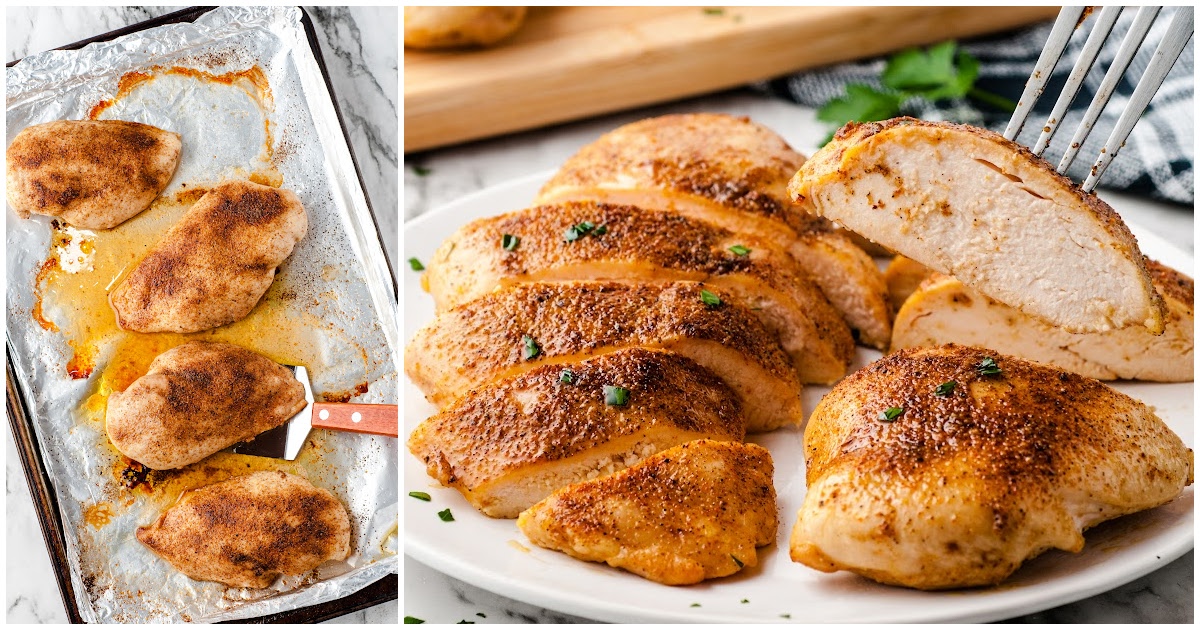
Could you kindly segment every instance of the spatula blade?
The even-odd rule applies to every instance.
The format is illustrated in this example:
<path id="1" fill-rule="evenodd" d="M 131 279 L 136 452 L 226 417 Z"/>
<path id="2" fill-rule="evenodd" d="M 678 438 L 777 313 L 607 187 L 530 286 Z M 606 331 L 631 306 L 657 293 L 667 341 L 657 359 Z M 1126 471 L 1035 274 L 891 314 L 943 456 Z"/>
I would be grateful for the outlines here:
<path id="1" fill-rule="evenodd" d="M 306 405 L 303 409 L 286 422 L 251 439 L 237 444 L 226 450 L 240 454 L 276 458 L 290 461 L 295 460 L 303 446 L 312 427 L 311 417 L 314 400 L 306 368 L 302 366 L 284 366 L 290 369 L 304 388 Z"/>

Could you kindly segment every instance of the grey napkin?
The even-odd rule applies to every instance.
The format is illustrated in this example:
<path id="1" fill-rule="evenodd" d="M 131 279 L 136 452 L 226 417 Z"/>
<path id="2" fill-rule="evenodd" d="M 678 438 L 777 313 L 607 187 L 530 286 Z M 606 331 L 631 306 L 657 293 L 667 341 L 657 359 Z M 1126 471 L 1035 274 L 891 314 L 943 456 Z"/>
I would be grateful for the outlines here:
<path id="1" fill-rule="evenodd" d="M 1190 41 L 1118 155 L 1101 178 L 1100 186 L 1188 205 L 1194 204 L 1194 41 Z M 975 86 L 1017 101 L 1045 43 L 1052 23 L 1048 23 L 1000 36 L 960 42 L 961 48 L 980 60 L 980 76 Z M 863 83 L 877 87 L 886 61 L 880 58 L 836 65 L 780 78 L 755 85 L 756 89 L 816 108 L 843 94 L 846 83 Z M 1083 180 L 1116 122 L 1175 12 L 1169 8 L 1163 10 L 1068 173 L 1077 182 Z M 1043 157 L 1056 164 L 1098 88 L 1136 12 L 1126 8 Z M 968 99 L 933 102 L 915 99 L 904 104 L 905 113 L 926 120 L 946 120 L 986 127 L 1002 133 L 1011 113 Z M 1091 29 L 1087 22 L 1073 36 L 1045 91 L 1017 141 L 1032 147 Z"/>

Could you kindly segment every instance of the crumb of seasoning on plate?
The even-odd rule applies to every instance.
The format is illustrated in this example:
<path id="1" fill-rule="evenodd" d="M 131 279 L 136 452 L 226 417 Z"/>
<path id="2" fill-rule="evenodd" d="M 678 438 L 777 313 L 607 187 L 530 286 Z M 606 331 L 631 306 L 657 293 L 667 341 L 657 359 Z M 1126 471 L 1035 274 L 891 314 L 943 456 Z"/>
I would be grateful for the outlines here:
<path id="1" fill-rule="evenodd" d="M 425 623 L 425 620 L 411 616 L 404 616 L 404 624 L 421 624 Z"/>
<path id="2" fill-rule="evenodd" d="M 419 259 L 414 257 L 408 259 L 408 262 L 412 271 L 423 271 L 425 268 Z"/>
<path id="3" fill-rule="evenodd" d="M 438 517 L 444 522 L 451 522 L 455 520 L 449 508 L 447 508 L 438 512 Z"/>
<path id="4" fill-rule="evenodd" d="M 431 500 L 431 497 L 428 493 L 416 491 L 408 493 L 409 496 L 416 499 L 427 502 Z"/>

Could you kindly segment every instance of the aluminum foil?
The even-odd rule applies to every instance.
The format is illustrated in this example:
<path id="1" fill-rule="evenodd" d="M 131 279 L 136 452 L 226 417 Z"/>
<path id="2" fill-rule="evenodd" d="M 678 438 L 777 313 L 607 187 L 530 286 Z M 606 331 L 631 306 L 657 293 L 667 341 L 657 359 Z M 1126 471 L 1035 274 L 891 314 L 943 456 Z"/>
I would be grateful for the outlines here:
<path id="1" fill-rule="evenodd" d="M 309 231 L 283 266 L 265 300 L 250 316 L 262 328 L 232 333 L 241 323 L 189 338 L 231 339 L 269 355 L 306 363 L 318 398 L 396 403 L 396 300 L 388 268 L 330 97 L 295 8 L 222 7 L 192 23 L 162 26 L 75 51 L 52 51 L 29 57 L 7 71 L 6 142 L 30 124 L 66 119 L 111 118 L 144 122 L 182 134 L 184 154 L 172 182 L 151 209 L 109 234 L 69 228 L 43 217 L 21 220 L 10 207 L 6 215 L 7 309 L 8 343 L 62 517 L 72 583 L 81 615 L 88 622 L 218 621 L 263 615 L 335 600 L 397 571 L 398 449 L 394 439 L 316 430 L 296 462 L 219 454 L 178 474 L 133 479 L 104 433 L 102 402 L 129 343 L 149 343 L 135 333 L 84 331 L 86 307 L 68 291 L 72 279 L 94 273 L 116 233 L 150 238 L 207 186 L 229 178 L 261 180 L 296 192 L 309 214 Z M 279 580 L 268 590 L 256 591 L 191 580 L 146 549 L 133 537 L 138 526 L 151 524 L 182 490 L 236 474 L 239 467 L 280 469 L 299 474 L 337 494 L 352 515 L 352 555 L 346 562 L 326 564 L 311 575 Z M 47 260 L 53 262 L 53 283 L 46 279 Z M 184 338 L 157 340 L 168 348 Z M 76 369 L 82 353 L 87 369 Z"/>

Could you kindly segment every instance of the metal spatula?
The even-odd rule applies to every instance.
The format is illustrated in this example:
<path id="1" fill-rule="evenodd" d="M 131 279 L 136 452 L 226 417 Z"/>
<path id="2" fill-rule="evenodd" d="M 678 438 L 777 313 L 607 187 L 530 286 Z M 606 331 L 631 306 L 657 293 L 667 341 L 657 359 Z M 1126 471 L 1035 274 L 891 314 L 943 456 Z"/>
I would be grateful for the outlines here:
<path id="1" fill-rule="evenodd" d="M 304 388 L 306 404 L 302 410 L 282 425 L 261 434 L 251 440 L 237 444 L 227 450 L 235 453 L 292 460 L 296 459 L 312 428 L 317 428 L 398 437 L 398 405 L 315 402 L 306 368 L 302 366 L 289 366 Z"/>

